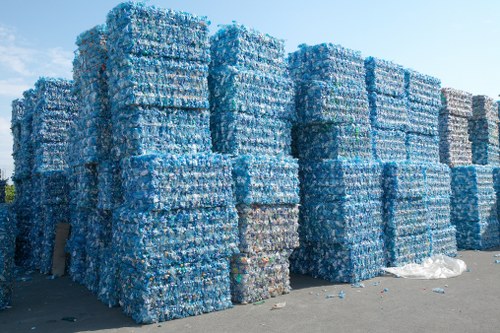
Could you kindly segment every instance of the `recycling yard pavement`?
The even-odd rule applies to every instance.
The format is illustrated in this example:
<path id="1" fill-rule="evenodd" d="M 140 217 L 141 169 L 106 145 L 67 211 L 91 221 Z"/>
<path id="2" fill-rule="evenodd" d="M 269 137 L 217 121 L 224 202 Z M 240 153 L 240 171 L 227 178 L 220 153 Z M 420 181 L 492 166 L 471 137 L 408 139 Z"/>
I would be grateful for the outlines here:
<path id="1" fill-rule="evenodd" d="M 37 273 L 29 274 L 19 274 L 16 282 L 12 307 L 0 313 L 0 332 L 48 332 L 52 333 L 71 332 L 270 332 L 500 332 L 500 249 L 486 251 L 461 251 L 458 257 L 466 262 L 468 269 L 460 277 L 437 280 L 410 280 L 387 275 L 364 281 L 360 285 L 336 284 L 302 275 L 292 275 L 292 290 L 290 294 L 247 305 L 236 305 L 232 309 L 150 325 L 138 325 L 121 313 L 121 308 L 108 308 L 84 287 L 74 283 L 67 277 L 51 279 Z M 443 288 L 444 294 L 436 292 L 434 288 Z"/>

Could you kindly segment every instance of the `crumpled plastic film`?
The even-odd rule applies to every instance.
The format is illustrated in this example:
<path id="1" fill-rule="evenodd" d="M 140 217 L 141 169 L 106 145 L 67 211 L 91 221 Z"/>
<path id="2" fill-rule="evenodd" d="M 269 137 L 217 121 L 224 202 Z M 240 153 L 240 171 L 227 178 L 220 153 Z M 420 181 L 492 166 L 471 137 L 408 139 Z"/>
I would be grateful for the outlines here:
<path id="1" fill-rule="evenodd" d="M 249 70 L 281 76 L 286 73 L 285 49 L 284 41 L 238 24 L 231 24 L 222 26 L 211 39 L 211 48 L 212 60 L 211 67 L 232 66 Z"/>
<path id="2" fill-rule="evenodd" d="M 256 253 L 274 251 L 279 251 L 283 249 L 292 249 L 298 247 L 299 243 L 298 233 L 297 235 L 299 211 L 298 205 L 277 205 L 273 206 L 259 205 L 238 205 L 237 208 L 239 220 L 238 222 L 239 234 L 239 248 L 241 252 L 248 253 Z"/>
<path id="3" fill-rule="evenodd" d="M 372 143 L 373 155 L 376 160 L 384 161 L 402 161 L 407 159 L 406 140 L 406 133 L 402 131 L 396 130 L 388 130 L 373 128 L 372 131 Z"/>
<path id="4" fill-rule="evenodd" d="M 313 46 L 299 45 L 299 50 L 289 55 L 290 70 L 292 77 L 297 81 L 304 81 L 313 80 L 324 81 L 339 87 L 349 87 L 357 90 L 366 91 L 365 73 L 364 60 L 360 52 L 348 49 L 341 46 L 327 43 L 324 43 Z"/>
<path id="5" fill-rule="evenodd" d="M 439 163 L 439 136 L 429 136 L 425 135 L 408 133 L 406 137 L 407 159 L 413 161 L 417 162 L 432 163 Z"/>
<path id="6" fill-rule="evenodd" d="M 162 265 L 179 265 L 201 261 L 209 262 L 216 259 L 227 258 L 238 252 L 237 223 L 237 213 L 234 207 L 216 207 L 185 210 L 165 211 L 156 212 L 152 211 L 137 211 L 124 208 L 115 211 L 116 218 L 115 237 L 120 237 L 116 242 L 127 248 L 124 260 L 158 263 Z"/>
<path id="7" fill-rule="evenodd" d="M 369 95 L 371 125 L 380 129 L 388 129 L 404 131 L 408 128 L 409 122 L 407 108 L 407 103 L 406 98 L 387 96 L 381 94 L 371 93 Z"/>
<path id="8" fill-rule="evenodd" d="M 175 266 L 153 263 L 154 270 L 152 270 L 149 262 L 138 262 L 134 260 L 124 260 L 121 264 L 121 271 L 120 284 L 124 292 L 120 303 L 124 312 L 133 318 L 136 322 L 145 324 L 181 318 L 225 309 L 232 308 L 230 288 L 230 268 L 228 259 L 219 259 L 208 263 L 204 262 L 187 263 Z"/>
<path id="9" fill-rule="evenodd" d="M 367 89 L 371 92 L 384 95 L 396 97 L 403 97 L 405 94 L 405 74 L 404 69 L 401 65 L 385 60 L 372 57 L 365 58 L 366 79 Z"/>
<path id="10" fill-rule="evenodd" d="M 329 123 L 327 124 L 319 124 L 300 126 L 296 126 L 293 131 L 293 146 L 294 156 L 306 160 L 333 159 L 343 158 L 346 159 L 354 158 L 369 159 L 372 157 L 372 149 L 371 144 L 372 140 L 370 127 L 363 124 L 345 124 L 337 125 Z"/>
<path id="11" fill-rule="evenodd" d="M 491 166 L 484 166 L 475 165 L 471 166 L 463 166 L 452 168 L 451 220 L 457 230 L 457 244 L 460 249 L 485 249 L 498 246 L 500 242 L 498 213 L 497 212 L 497 199 L 495 191 L 498 177 L 496 172 Z"/>
<path id="12" fill-rule="evenodd" d="M 441 254 L 452 257 L 455 257 L 457 254 L 457 246 L 456 229 L 454 225 L 450 225 L 444 228 L 436 229 L 431 230 L 431 255 Z"/>
<path id="13" fill-rule="evenodd" d="M 405 69 L 405 82 L 407 97 L 410 102 L 414 102 L 433 106 L 437 106 L 441 105 L 441 95 L 440 91 L 441 85 L 441 81 L 437 78 L 426 75 L 415 71 L 410 69 Z"/>
<path id="14" fill-rule="evenodd" d="M 325 123 L 332 123 L 339 124 L 350 123 L 365 124 L 369 123 L 369 108 L 366 90 L 349 87 L 345 87 L 323 81 L 317 81 L 313 80 L 300 82 L 297 86 L 296 106 L 297 110 L 298 123 L 302 124 Z"/>
<path id="15" fill-rule="evenodd" d="M 122 174 L 125 205 L 131 209 L 166 210 L 181 208 L 192 208 L 224 206 L 234 204 L 231 173 L 231 162 L 229 157 L 223 155 L 207 153 L 209 154 L 175 155 L 149 155 L 135 156 L 124 160 Z"/>
<path id="16" fill-rule="evenodd" d="M 11 305 L 14 280 L 14 267 L 15 269 L 14 261 L 16 237 L 16 227 L 15 214 L 12 210 L 12 205 L 0 203 L 0 208 L 0 310 L 3 310 Z"/>
<path id="17" fill-rule="evenodd" d="M 187 13 L 168 9 L 163 9 L 131 1 L 128 1 L 117 6 L 108 13 L 106 23 L 110 42 L 108 47 L 110 56 L 118 58 L 130 54 L 147 57 L 160 57 L 193 61 L 203 63 L 209 63 L 210 57 L 208 40 L 209 32 L 208 27 L 209 23 L 206 18 L 200 17 Z"/>
<path id="18" fill-rule="evenodd" d="M 257 254 L 251 255 L 244 253 L 234 256 L 232 260 L 231 271 L 231 289 L 233 302 L 246 304 L 258 301 L 290 292 L 289 271 L 289 258 L 292 250 L 281 250 L 283 251 L 262 252 Z"/>
<path id="19" fill-rule="evenodd" d="M 382 238 L 378 238 L 374 237 L 374 239 L 360 242 L 355 244 L 327 244 L 303 243 L 300 248 L 295 250 L 291 256 L 291 271 L 303 274 L 308 274 L 314 277 L 336 282 L 353 283 L 372 278 L 381 274 L 381 268 L 385 266 L 384 242 Z"/>
<path id="20" fill-rule="evenodd" d="M 208 110 L 156 109 L 134 108 L 134 110 L 120 112 L 119 116 L 115 115 L 113 119 L 113 153 L 118 160 L 130 156 L 158 153 L 181 154 L 206 152 L 211 150 L 210 123 Z"/>
<path id="21" fill-rule="evenodd" d="M 304 201 L 310 198 L 322 202 L 341 201 L 360 202 L 364 202 L 368 200 L 381 200 L 382 196 L 382 165 L 376 161 L 366 160 L 324 160 L 320 161 L 300 161 L 300 176 L 301 198 Z"/>
<path id="22" fill-rule="evenodd" d="M 409 132 L 417 134 L 421 134 L 431 136 L 438 136 L 439 132 L 439 119 L 440 105 L 429 105 L 413 102 L 408 102 L 407 106 L 408 120 L 408 124 L 407 128 Z"/>
<path id="23" fill-rule="evenodd" d="M 235 196 L 237 204 L 244 204 L 248 205 L 253 204 L 271 205 L 288 204 L 299 204 L 299 192 L 298 165 L 297 160 L 290 157 L 282 156 L 277 157 L 261 155 L 262 156 L 246 155 L 236 157 L 233 161 L 233 177 L 235 185 Z"/>
<path id="24" fill-rule="evenodd" d="M 210 90 L 210 104 L 212 113 L 229 112 L 242 112 L 258 116 L 262 116 L 291 121 L 295 119 L 294 85 L 292 80 L 285 76 L 273 74 L 266 72 L 252 71 L 236 67 L 226 66 L 222 67 L 210 68 L 209 86 Z"/>
<path id="25" fill-rule="evenodd" d="M 234 155 L 243 155 L 247 154 L 260 155 L 269 155 L 290 154 L 291 150 L 291 131 L 292 126 L 289 121 L 282 120 L 275 118 L 257 116 L 239 112 L 211 113 L 211 125 L 214 150 L 220 153 Z"/>

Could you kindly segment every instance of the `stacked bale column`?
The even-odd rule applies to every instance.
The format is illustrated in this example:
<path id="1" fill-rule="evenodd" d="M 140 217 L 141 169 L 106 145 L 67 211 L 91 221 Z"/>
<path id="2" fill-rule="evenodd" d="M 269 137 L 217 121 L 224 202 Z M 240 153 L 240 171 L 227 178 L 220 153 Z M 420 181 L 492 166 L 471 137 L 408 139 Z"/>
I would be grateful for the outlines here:
<path id="1" fill-rule="evenodd" d="M 499 166 L 500 162 L 499 139 L 499 126 L 498 107 L 493 99 L 483 95 L 473 96 L 473 111 L 471 119 L 469 121 L 469 133 L 472 146 L 472 164 L 483 165 Z"/>
<path id="2" fill-rule="evenodd" d="M 110 177 L 102 169 L 109 164 L 112 143 L 111 128 L 111 117 L 108 105 L 106 67 L 107 55 L 105 30 L 104 26 L 97 26 L 79 35 L 76 42 L 78 48 L 74 62 L 74 70 L 75 92 L 78 98 L 79 106 L 79 112 L 74 124 L 72 143 L 70 154 L 72 180 L 71 211 L 72 234 L 69 247 L 72 258 L 70 273 L 75 280 L 86 285 L 89 290 L 96 292 L 106 288 L 106 283 L 100 280 L 101 271 L 106 264 L 105 248 L 109 247 L 111 236 L 111 221 L 112 213 L 109 205 L 101 204 L 100 192 L 102 180 Z"/>
<path id="3" fill-rule="evenodd" d="M 32 179 L 33 208 L 38 211 L 32 215 L 34 221 L 30 234 L 33 247 L 34 266 L 44 273 L 49 273 L 52 269 L 52 259 L 56 227 L 57 223 L 68 223 L 68 202 L 69 198 L 67 174 L 67 153 L 69 142 L 69 130 L 72 125 L 76 110 L 76 102 L 72 92 L 73 82 L 59 79 L 40 78 L 35 85 L 37 94 L 35 110 L 33 116 L 32 140 L 34 148 L 34 163 Z"/>
<path id="4" fill-rule="evenodd" d="M 211 153 L 207 75 L 210 57 L 208 43 L 208 28 L 206 20 L 184 13 L 158 9 L 138 4 L 126 3 L 118 6 L 108 14 L 108 90 L 112 115 L 113 159 L 119 169 L 119 208 L 114 210 L 112 242 L 114 269 L 108 272 L 110 280 L 116 280 L 116 296 L 125 313 L 138 322 L 147 323 L 167 320 L 230 308 L 229 260 L 237 249 L 236 238 L 237 218 L 232 190 L 231 161 L 224 156 Z"/>
<path id="5" fill-rule="evenodd" d="M 0 310 L 3 310 L 11 305 L 14 275 L 15 236 L 16 232 L 15 220 L 13 216 L 12 206 L 10 204 L 0 203 Z"/>
<path id="6" fill-rule="evenodd" d="M 211 49 L 212 53 L 209 81 L 211 109 L 211 127 L 214 150 L 233 157 L 234 169 L 233 174 L 239 223 L 240 253 L 233 258 L 231 270 L 232 300 L 238 303 L 254 302 L 274 296 L 290 292 L 289 271 L 289 257 L 293 249 L 298 246 L 298 162 L 289 156 L 291 152 L 291 122 L 295 115 L 293 82 L 287 75 L 283 41 L 236 24 L 221 28 L 212 39 Z"/>
<path id="7" fill-rule="evenodd" d="M 494 183 L 495 174 L 493 166 L 487 165 L 472 165 L 473 161 L 483 163 L 498 161 L 490 152 L 495 147 L 491 143 L 491 136 L 495 136 L 493 123 L 496 119 L 496 113 L 491 105 L 487 109 L 484 97 L 477 97 L 475 109 L 472 94 L 450 88 L 443 88 L 442 93 L 443 105 L 440 114 L 440 147 L 441 161 L 451 166 L 451 220 L 456 228 L 457 247 L 463 249 L 484 249 L 496 246 L 500 243 L 498 225 L 497 202 Z"/>
<path id="8" fill-rule="evenodd" d="M 331 44 L 322 44 L 310 47 L 304 46 L 290 56 L 291 71 L 297 85 L 297 104 L 298 120 L 294 130 L 294 155 L 300 159 L 301 202 L 299 226 L 300 248 L 293 253 L 292 267 L 294 271 L 337 282 L 353 282 L 374 277 L 380 273 L 381 267 L 385 266 L 382 211 L 382 165 L 372 160 L 372 142 L 368 96 L 366 90 L 364 61 L 360 53 Z"/>

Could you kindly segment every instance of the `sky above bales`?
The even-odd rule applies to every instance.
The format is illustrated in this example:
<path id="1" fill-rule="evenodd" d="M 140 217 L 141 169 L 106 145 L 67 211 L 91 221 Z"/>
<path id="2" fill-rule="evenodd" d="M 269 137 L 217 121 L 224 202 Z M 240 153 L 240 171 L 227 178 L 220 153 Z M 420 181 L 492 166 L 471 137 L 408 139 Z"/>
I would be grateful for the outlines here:
<path id="1" fill-rule="evenodd" d="M 213 33 L 219 25 L 236 21 L 285 40 L 287 52 L 293 52 L 302 42 L 311 45 L 324 42 L 330 42 L 361 51 L 364 56 L 374 56 L 389 60 L 441 79 L 443 86 L 449 86 L 476 94 L 485 94 L 498 99 L 500 91 L 500 0 L 429 0 L 411 1 L 389 0 L 354 0 L 350 1 L 328 0 L 265 0 L 240 1 L 230 0 L 151 0 L 143 2 L 161 7 L 181 10 L 208 17 Z M 51 76 L 71 78 L 72 62 L 76 37 L 79 33 L 105 21 L 107 12 L 121 1 L 109 0 L 70 1 L 66 0 L 28 0 L 18 1 L 0 0 L 0 168 L 12 171 L 10 123 L 11 101 L 21 96 L 22 91 L 31 87 L 39 76 Z"/>

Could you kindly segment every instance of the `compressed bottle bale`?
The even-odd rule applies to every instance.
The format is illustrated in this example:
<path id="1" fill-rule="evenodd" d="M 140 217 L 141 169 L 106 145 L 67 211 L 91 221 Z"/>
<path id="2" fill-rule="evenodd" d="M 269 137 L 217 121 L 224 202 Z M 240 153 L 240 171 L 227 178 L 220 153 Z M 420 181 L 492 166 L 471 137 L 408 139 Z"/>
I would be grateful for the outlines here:
<path id="1" fill-rule="evenodd" d="M 231 265 L 231 285 L 232 301 L 236 303 L 250 303 L 288 293 L 290 292 L 289 261 L 291 250 L 284 250 L 272 252 L 264 252 L 253 255 L 240 254 L 233 257 Z"/>
<path id="2" fill-rule="evenodd" d="M 466 92 L 451 88 L 441 88 L 441 95 L 442 107 L 440 113 L 465 118 L 469 118 L 473 116 L 473 105 L 472 94 Z"/>
<path id="3" fill-rule="evenodd" d="M 431 255 L 431 240 L 430 233 L 418 233 L 412 235 L 397 237 L 388 237 L 386 242 L 388 262 L 388 266 L 395 267 L 402 266 L 411 263 L 420 263 Z"/>
<path id="4" fill-rule="evenodd" d="M 440 158 L 439 155 L 439 137 L 408 133 L 406 137 L 407 159 L 411 161 L 429 163 L 438 163 Z"/>
<path id="5" fill-rule="evenodd" d="M 408 127 L 407 125 L 408 132 L 416 134 L 421 134 L 431 136 L 439 136 L 439 119 L 440 105 L 428 105 L 409 101 L 407 105 L 408 121 Z"/>
<path id="6" fill-rule="evenodd" d="M 15 161 L 14 174 L 14 178 L 21 179 L 29 178 L 33 169 L 34 157 L 32 134 L 32 129 L 33 115 L 36 103 L 36 93 L 34 89 L 30 89 L 23 92 L 23 102 L 24 112 L 22 112 L 22 116 L 20 124 L 20 136 L 19 143 L 21 148 Z"/>
<path id="7" fill-rule="evenodd" d="M 11 206 L 7 204 L 0 204 L 0 282 L 0 310 L 7 308 L 11 305 L 14 277 L 14 262 L 16 235 L 16 226 L 15 215 L 11 208 Z"/>
<path id="8" fill-rule="evenodd" d="M 257 116 L 240 112 L 223 112 L 219 113 L 212 113 L 210 118 L 212 138 L 215 152 L 232 155 L 244 155 L 248 154 L 257 155 L 277 155 L 282 154 L 289 155 L 291 152 L 291 129 L 292 127 L 291 122 L 269 117 Z"/>
<path id="9" fill-rule="evenodd" d="M 410 198 L 421 198 L 425 195 L 424 165 L 420 163 L 404 162 L 389 162 L 384 164 L 383 175 L 383 179 L 384 195 L 387 200 L 396 200 Z"/>
<path id="10" fill-rule="evenodd" d="M 234 204 L 231 173 L 231 162 L 229 158 L 218 154 L 187 154 L 183 155 L 146 155 L 131 157 L 124 160 L 122 174 L 125 205 L 130 209 L 153 210 L 168 210 L 184 208 L 195 208 L 225 206 Z"/>
<path id="11" fill-rule="evenodd" d="M 304 274 L 334 282 L 347 283 L 354 283 L 378 276 L 381 272 L 381 268 L 385 266 L 384 243 L 381 238 L 352 244 L 328 244 L 328 246 L 321 244 L 302 244 L 300 248 L 294 251 L 291 257 L 291 271 Z"/>
<path id="12" fill-rule="evenodd" d="M 249 205 L 254 204 L 270 205 L 291 204 L 299 204 L 299 192 L 298 165 L 296 160 L 292 158 L 284 156 L 272 157 L 274 156 L 265 156 L 243 155 L 235 158 L 233 162 L 234 166 L 233 173 L 236 203 Z"/>
<path id="13" fill-rule="evenodd" d="M 402 131 L 396 130 L 388 130 L 373 128 L 372 133 L 372 147 L 373 155 L 376 160 L 383 161 L 402 161 L 407 159 L 406 142 L 406 133 Z"/>
<path id="14" fill-rule="evenodd" d="M 377 128 L 393 130 L 406 131 L 409 125 L 407 106 L 407 102 L 405 98 L 399 97 L 386 96 L 381 94 L 371 93 L 369 95 L 370 115 L 371 125 Z"/>
<path id="15" fill-rule="evenodd" d="M 450 169 L 447 165 L 438 163 L 434 163 L 424 165 L 424 174 L 425 194 L 424 199 L 427 210 L 427 216 L 431 230 L 435 231 L 451 227 L 450 207 L 451 201 L 451 176 Z"/>
<path id="16" fill-rule="evenodd" d="M 257 116 L 264 116 L 284 120 L 291 121 L 295 119 L 294 87 L 293 81 L 283 75 L 277 75 L 266 72 L 252 71 L 242 69 L 238 67 L 227 66 L 223 67 L 210 68 L 209 84 L 210 92 L 210 104 L 212 113 L 229 112 L 241 112 Z"/>
<path id="17" fill-rule="evenodd" d="M 472 97 L 472 103 L 473 110 L 472 115 L 472 119 L 483 119 L 495 122 L 499 122 L 498 110 L 498 106 L 494 99 L 484 95 L 477 95 Z"/>
<path id="18" fill-rule="evenodd" d="M 327 124 L 314 124 L 316 125 L 296 126 L 293 131 L 293 148 L 294 156 L 300 159 L 310 160 L 329 159 L 337 159 L 342 158 L 346 159 L 355 158 L 370 159 L 372 155 L 371 142 L 371 134 L 370 127 L 365 125 L 347 124 L 343 125 Z"/>
<path id="19" fill-rule="evenodd" d="M 408 68 L 405 72 L 405 78 L 406 94 L 409 101 L 433 106 L 439 106 L 441 98 L 440 89 L 441 84 L 440 80 L 434 77 L 422 74 Z"/>
<path id="20" fill-rule="evenodd" d="M 399 200 L 386 200 L 384 204 L 385 235 L 389 240 L 402 237 L 418 234 L 423 234 L 427 233 L 429 226 L 429 222 L 427 218 L 427 208 L 425 204 L 424 198 L 420 197 L 414 198 L 407 198 Z"/>
<path id="21" fill-rule="evenodd" d="M 485 249 L 495 247 L 500 244 L 499 227 L 499 223 L 497 209 L 497 201 L 494 183 L 497 179 L 492 167 L 475 165 L 473 166 L 465 166 L 452 168 L 452 173 L 451 220 L 457 231 L 457 244 L 460 249 Z"/>
<path id="22" fill-rule="evenodd" d="M 284 249 L 292 249 L 298 247 L 299 240 L 297 231 L 298 227 L 299 209 L 298 205 L 277 205 L 273 206 L 261 205 L 237 205 L 238 214 L 239 246 L 240 251 L 247 254 L 276 251 Z"/>
<path id="23" fill-rule="evenodd" d="M 167 266 L 153 262 L 140 263 L 128 260 L 123 260 L 120 281 L 124 292 L 120 300 L 121 307 L 125 314 L 131 316 L 136 322 L 145 324 L 187 317 L 204 313 L 222 310 L 232 307 L 231 298 L 229 261 L 225 258 L 207 263 L 200 262 L 184 264 L 177 266 Z"/>
<path id="24" fill-rule="evenodd" d="M 441 113 L 439 117 L 440 149 L 440 162 L 447 164 L 452 167 L 462 165 L 467 165 L 472 163 L 472 144 L 469 138 L 468 127 L 468 122 L 467 118 L 460 117 L 449 114 L 443 114 Z"/>
<path id="25" fill-rule="evenodd" d="M 364 92 L 366 91 L 365 73 L 364 60 L 360 52 L 348 49 L 338 45 L 324 43 L 313 46 L 300 45 L 299 50 L 289 55 L 290 71 L 293 79 L 297 81 L 307 81 L 314 80 L 323 81 L 340 86 L 348 86 L 353 89 Z"/>
<path id="26" fill-rule="evenodd" d="M 403 67 L 390 61 L 371 57 L 366 58 L 364 63 L 366 71 L 366 82 L 368 91 L 388 96 L 399 97 L 403 97 L 405 94 L 405 72 Z"/>
<path id="27" fill-rule="evenodd" d="M 116 163 L 108 159 L 100 162 L 97 166 L 97 185 L 98 189 L 97 202 L 97 208 L 103 210 L 112 210 L 116 205 L 119 198 L 121 194 L 121 179 L 120 175 L 119 168 Z"/>
<path id="28" fill-rule="evenodd" d="M 69 274 L 72 280 L 81 284 L 85 284 L 85 274 L 87 269 L 86 254 L 86 247 L 88 228 L 91 214 L 95 212 L 91 210 L 83 208 L 79 209 L 70 206 L 70 213 L 71 229 L 70 236 L 67 243 L 66 248 L 70 256 L 70 259 L 68 269 Z"/>
<path id="29" fill-rule="evenodd" d="M 369 200 L 367 199 L 363 202 L 337 201 L 327 201 L 317 200 L 308 197 L 302 201 L 300 212 L 300 220 L 299 231 L 301 242 L 328 244 L 334 243 L 351 244 L 355 244 L 364 241 L 374 239 L 374 237 L 381 237 L 383 233 L 382 204 L 382 200 Z"/>
<path id="30" fill-rule="evenodd" d="M 368 160 L 324 160 L 320 161 L 300 161 L 300 177 L 301 199 L 306 201 L 310 198 L 319 202 L 343 201 L 358 202 L 364 202 L 368 200 L 381 200 L 382 196 L 382 167 L 380 163 Z"/>
<path id="31" fill-rule="evenodd" d="M 108 31 L 108 48 L 110 56 L 116 58 L 132 55 L 140 57 L 159 57 L 173 59 L 187 60 L 207 64 L 210 60 L 210 56 L 208 43 L 209 23 L 206 18 L 194 16 L 192 14 L 154 7 L 139 3 L 126 2 L 117 6 L 108 13 L 106 24 Z"/>
<path id="32" fill-rule="evenodd" d="M 431 255 L 441 254 L 452 257 L 455 257 L 457 254 L 457 247 L 456 230 L 455 226 L 451 225 L 445 228 L 435 229 L 431 230 Z"/>
<path id="33" fill-rule="evenodd" d="M 210 127 L 209 112 L 205 110 L 153 109 L 136 108 L 132 111 L 120 113 L 120 116 L 114 116 L 113 123 L 113 156 L 119 160 L 131 156 L 150 154 L 175 154 L 198 153 L 206 152 L 211 150 Z"/>
<path id="34" fill-rule="evenodd" d="M 472 160 L 474 164 L 486 165 L 486 164 L 498 166 L 500 162 L 499 141 L 500 143 L 498 120 L 494 121 L 483 118 L 478 118 L 469 120 L 469 132 L 472 145 Z"/>
<path id="35" fill-rule="evenodd" d="M 249 70 L 278 75 L 284 75 L 286 72 L 285 52 L 284 41 L 238 24 L 223 25 L 211 39 L 211 50 L 212 60 L 211 67 L 232 66 Z"/>
<path id="36" fill-rule="evenodd" d="M 98 186 L 97 188 L 98 181 L 97 166 L 94 164 L 89 164 L 85 165 L 77 166 L 71 168 L 69 172 L 70 176 L 70 201 L 73 206 L 80 208 L 92 209 L 96 207 L 98 198 Z"/>
<path id="37" fill-rule="evenodd" d="M 337 124 L 368 124 L 370 120 L 369 106 L 368 97 L 366 91 L 360 87 L 354 87 L 336 84 L 323 81 L 312 80 L 310 81 L 301 81 L 297 86 L 296 106 L 297 110 L 298 124 L 305 124 L 330 123 Z"/>
<path id="38" fill-rule="evenodd" d="M 125 260 L 147 262 L 157 262 L 163 265 L 179 265 L 201 261 L 206 262 L 223 258 L 227 258 L 238 252 L 237 219 L 238 215 L 234 207 L 217 207 L 215 208 L 206 208 L 155 212 L 130 210 L 126 208 L 115 211 L 117 225 L 115 229 L 118 244 L 125 244 L 129 250 L 125 255 Z"/>

